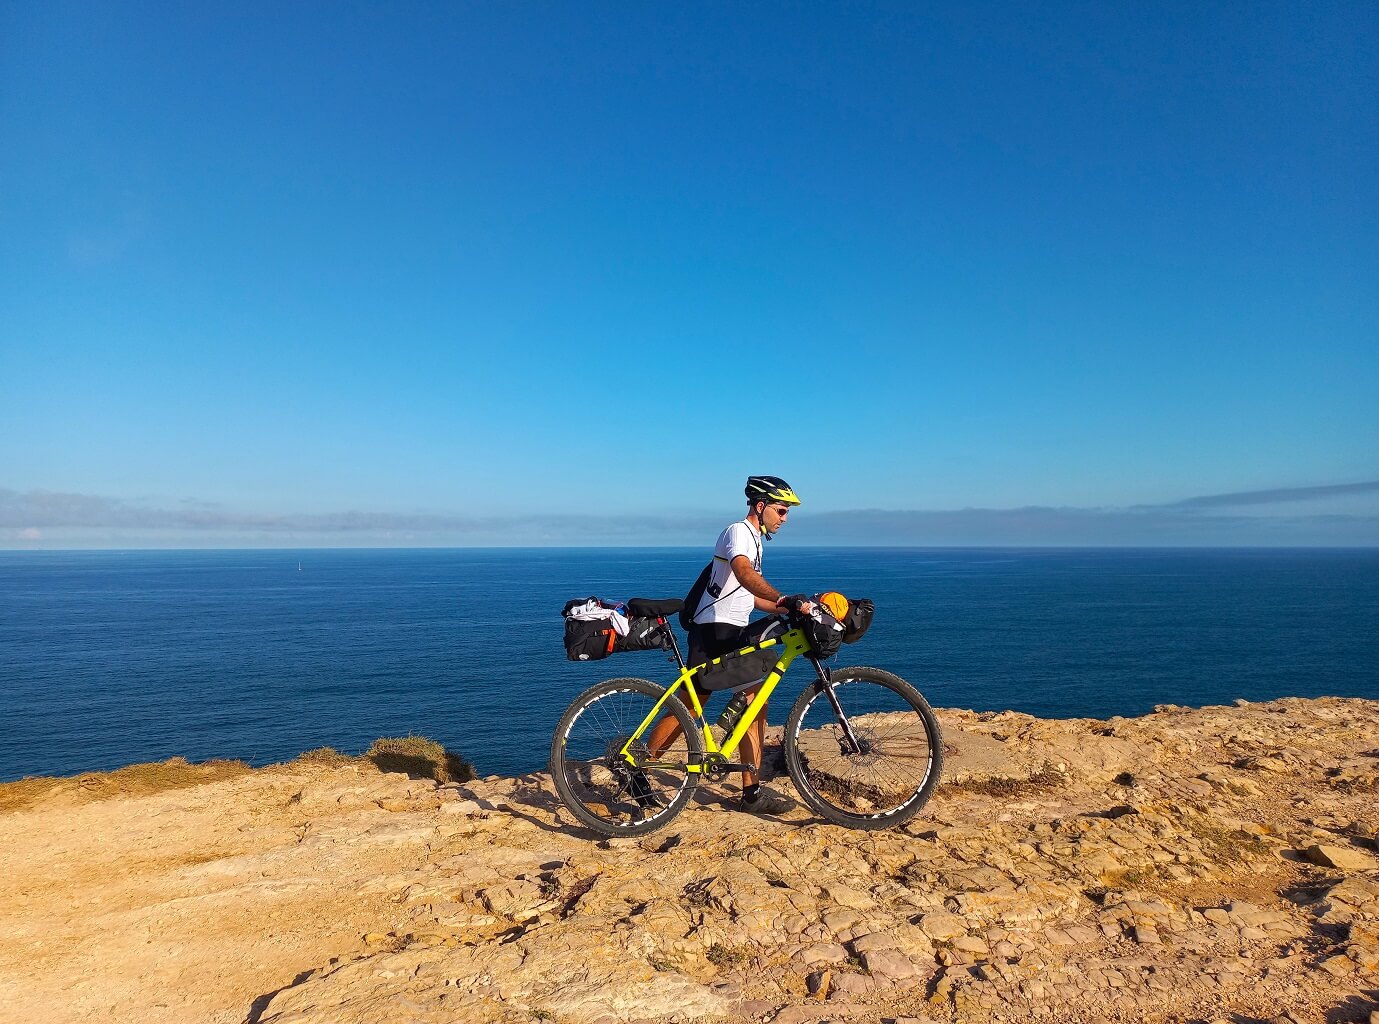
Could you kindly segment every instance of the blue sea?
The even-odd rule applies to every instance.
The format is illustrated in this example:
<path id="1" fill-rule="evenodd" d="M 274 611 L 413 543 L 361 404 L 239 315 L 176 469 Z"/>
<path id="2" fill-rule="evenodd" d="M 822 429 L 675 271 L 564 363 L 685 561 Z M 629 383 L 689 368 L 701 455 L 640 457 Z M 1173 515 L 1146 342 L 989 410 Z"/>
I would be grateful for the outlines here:
<path id="1" fill-rule="evenodd" d="M 404 550 L 0 552 L 0 780 L 105 769 L 177 756 L 272 763 L 321 745 L 358 753 L 377 737 L 413 733 L 433 737 L 472 761 L 481 774 L 515 774 L 544 767 L 553 725 L 574 694 L 602 677 L 633 675 L 667 681 L 673 669 L 659 652 L 636 652 L 580 665 L 564 660 L 560 608 L 571 597 L 681 597 L 706 558 L 699 549 Z M 1047 717 L 1138 715 L 1161 703 L 1199 705 L 1300 695 L 1379 697 L 1379 550 L 1053 550 L 793 549 L 780 543 L 767 552 L 767 577 L 792 592 L 834 589 L 876 601 L 875 625 L 861 643 L 843 649 L 838 661 L 888 667 L 916 684 L 935 706 L 1017 710 Z M 786 678 L 772 718 L 781 721 L 801 682 Z"/>

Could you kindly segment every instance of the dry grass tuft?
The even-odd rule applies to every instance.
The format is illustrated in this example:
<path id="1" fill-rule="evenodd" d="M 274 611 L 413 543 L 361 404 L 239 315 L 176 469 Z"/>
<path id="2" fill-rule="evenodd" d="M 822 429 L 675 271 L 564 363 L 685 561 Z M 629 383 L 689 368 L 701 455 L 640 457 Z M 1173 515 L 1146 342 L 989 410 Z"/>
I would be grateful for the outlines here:
<path id="1" fill-rule="evenodd" d="M 339 767 L 352 762 L 354 758 L 331 747 L 325 746 L 304 752 L 286 764 L 293 765 L 316 765 L 331 768 Z"/>
<path id="2" fill-rule="evenodd" d="M 57 796 L 77 804 L 125 796 L 139 796 L 200 785 L 247 774 L 255 770 L 244 761 L 219 759 L 193 764 L 179 756 L 166 761 L 131 765 L 109 772 L 92 772 L 70 777 L 31 777 L 0 784 L 0 813 L 23 810 Z M 328 747 L 315 748 L 282 765 L 275 765 L 266 770 L 280 770 L 309 766 L 333 769 L 349 764 L 367 764 L 385 772 L 403 772 L 414 778 L 428 778 L 440 782 L 465 782 L 474 778 L 472 766 L 457 754 L 422 736 L 377 739 L 365 754 L 357 758 Z"/>
<path id="3" fill-rule="evenodd" d="M 381 738 L 375 741 L 363 756 L 382 771 L 404 773 L 414 778 L 428 778 L 440 782 L 464 782 L 474 779 L 473 767 L 457 754 L 450 751 L 434 740 L 417 735 L 397 738 Z"/>
<path id="4" fill-rule="evenodd" d="M 706 950 L 706 959 L 720 969 L 730 969 L 738 967 L 747 960 L 747 956 L 740 948 L 715 942 Z"/>
<path id="5" fill-rule="evenodd" d="M 63 795 L 82 803 L 122 796 L 137 796 L 190 787 L 242 775 L 253 770 L 246 762 L 235 760 L 213 760 L 193 765 L 179 756 L 163 762 L 130 765 L 111 772 L 86 773 L 72 777 L 32 777 L 0 785 L 0 811 L 18 811 L 32 806 L 51 797 Z"/>
<path id="6" fill-rule="evenodd" d="M 1201 842 L 1204 852 L 1221 866 L 1242 866 L 1254 860 L 1270 858 L 1271 848 L 1258 836 L 1240 829 L 1228 827 L 1202 814 L 1182 814 L 1182 822 L 1189 832 Z"/>
<path id="7" fill-rule="evenodd" d="M 1045 761 L 1039 770 L 1025 778 L 998 777 L 971 779 L 947 785 L 948 790 L 988 796 L 1007 798 L 1017 798 L 1034 794 L 1051 792 L 1064 788 L 1070 781 L 1067 773 L 1058 769 L 1051 761 Z"/>

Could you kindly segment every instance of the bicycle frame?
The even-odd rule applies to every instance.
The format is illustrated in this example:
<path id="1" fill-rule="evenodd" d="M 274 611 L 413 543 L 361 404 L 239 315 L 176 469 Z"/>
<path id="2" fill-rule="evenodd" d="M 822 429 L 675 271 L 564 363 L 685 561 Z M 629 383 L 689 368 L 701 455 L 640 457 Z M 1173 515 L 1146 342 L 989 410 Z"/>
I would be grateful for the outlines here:
<path id="1" fill-rule="evenodd" d="M 635 767 L 677 769 L 682 767 L 691 773 L 702 773 L 705 765 L 693 763 L 685 765 L 644 762 L 639 767 L 629 748 L 661 717 L 664 705 L 682 686 L 686 689 L 693 716 L 702 732 L 706 755 L 719 755 L 726 760 L 734 754 L 775 688 L 797 656 L 810 654 L 811 648 L 803 632 L 794 628 L 781 636 L 744 648 L 742 652 L 779 646 L 784 650 L 759 686 L 755 697 L 744 711 L 732 731 L 720 746 L 714 739 L 711 728 L 704 716 L 704 705 L 691 680 L 701 666 L 686 667 L 672 636 L 676 659 L 681 669 L 680 674 L 628 739 L 619 752 L 620 757 Z M 816 664 L 822 682 L 827 683 L 827 674 Z M 741 766 L 731 766 L 727 770 L 739 770 Z M 715 664 L 722 659 L 712 659 L 708 664 Z"/>

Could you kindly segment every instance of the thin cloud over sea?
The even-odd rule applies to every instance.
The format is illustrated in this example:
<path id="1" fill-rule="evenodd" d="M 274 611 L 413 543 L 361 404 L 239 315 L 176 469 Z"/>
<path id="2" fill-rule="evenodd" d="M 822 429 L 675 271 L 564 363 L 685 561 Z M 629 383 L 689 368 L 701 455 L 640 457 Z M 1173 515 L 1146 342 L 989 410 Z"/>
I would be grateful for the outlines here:
<path id="1" fill-rule="evenodd" d="M 649 514 L 553 514 L 504 516 L 425 512 L 404 513 L 351 510 L 321 513 L 240 512 L 187 498 L 173 506 L 90 494 L 0 489 L 0 544 L 10 547 L 201 546 L 560 546 L 704 545 L 724 523 L 724 513 Z M 1283 546 L 1294 545 L 1379 546 L 1379 514 L 1372 512 L 1298 514 L 1292 510 L 1261 514 L 1262 507 L 1379 493 L 1379 481 L 1352 483 L 1197 496 L 1165 504 L 1122 507 L 1054 507 L 801 511 L 783 536 L 804 545 L 989 546 Z M 1247 506 L 1249 514 L 1215 511 Z"/>

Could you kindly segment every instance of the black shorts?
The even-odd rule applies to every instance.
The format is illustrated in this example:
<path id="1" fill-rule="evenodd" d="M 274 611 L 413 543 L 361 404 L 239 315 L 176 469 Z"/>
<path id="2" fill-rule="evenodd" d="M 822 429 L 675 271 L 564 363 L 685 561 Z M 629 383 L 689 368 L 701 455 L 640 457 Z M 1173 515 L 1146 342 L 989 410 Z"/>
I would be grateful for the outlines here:
<path id="1" fill-rule="evenodd" d="M 692 666 L 702 664 L 712 659 L 746 646 L 753 641 L 743 639 L 749 627 L 726 623 L 713 622 L 692 625 L 688 631 L 688 664 Z"/>

